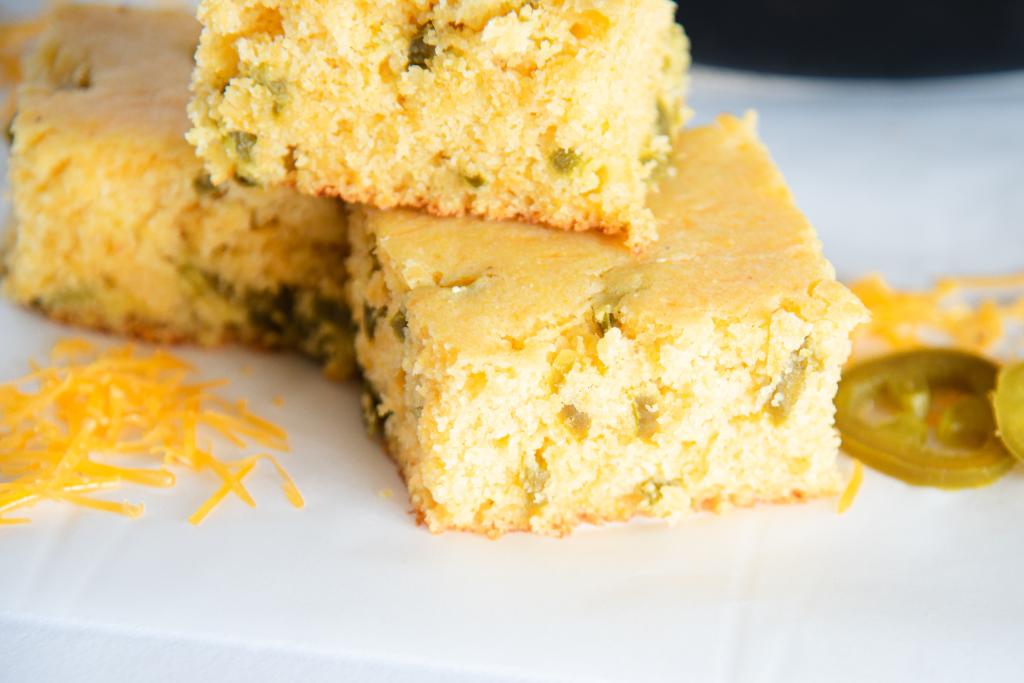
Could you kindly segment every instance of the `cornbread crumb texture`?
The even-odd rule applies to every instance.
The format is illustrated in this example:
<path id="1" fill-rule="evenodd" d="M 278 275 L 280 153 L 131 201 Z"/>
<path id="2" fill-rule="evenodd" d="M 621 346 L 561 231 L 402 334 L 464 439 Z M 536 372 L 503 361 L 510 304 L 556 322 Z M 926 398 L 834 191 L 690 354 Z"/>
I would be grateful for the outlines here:
<path id="1" fill-rule="evenodd" d="M 193 17 L 181 10 L 144 10 L 95 6 L 64 6 L 55 10 L 40 40 L 26 60 L 23 83 L 19 86 L 10 169 L 15 231 L 7 242 L 5 292 L 15 300 L 39 308 L 56 319 L 162 341 L 188 340 L 209 344 L 235 339 L 270 347 L 293 346 L 323 361 L 331 375 L 346 375 L 352 367 L 350 320 L 344 303 L 343 262 L 348 249 L 343 208 L 334 200 L 305 197 L 285 188 L 261 190 L 233 182 L 213 183 L 184 137 L 187 127 L 188 85 L 200 27 Z"/>
<path id="2" fill-rule="evenodd" d="M 350 299 L 358 326 L 356 349 L 370 386 L 366 401 L 370 421 L 380 427 L 408 485 L 413 507 L 432 530 L 462 529 L 492 534 L 521 529 L 560 535 L 582 521 L 622 520 L 637 515 L 673 518 L 692 510 L 829 495 L 839 490 L 832 402 L 841 366 L 849 352 L 849 330 L 865 316 L 862 306 L 834 277 L 815 236 L 756 137 L 752 121 L 723 116 L 713 125 L 683 133 L 674 153 L 674 174 L 651 199 L 651 208 L 664 227 L 660 242 L 642 255 L 631 255 L 600 234 L 572 235 L 524 225 L 434 218 L 411 212 L 359 208 L 351 218 Z"/>
<path id="3" fill-rule="evenodd" d="M 609 233 L 624 232 L 633 247 L 655 240 L 656 224 L 644 201 L 653 180 L 662 173 L 672 140 L 688 115 L 683 99 L 689 47 L 668 0 L 609 0 L 429 2 L 425 0 L 315 3 L 304 0 L 203 0 L 198 10 L 203 27 L 190 110 L 194 128 L 188 135 L 218 183 L 236 175 L 261 184 L 290 183 L 311 194 L 328 194 L 381 207 L 416 206 L 440 215 L 475 215 L 493 219 L 520 219 L 568 229 L 600 228 Z"/>

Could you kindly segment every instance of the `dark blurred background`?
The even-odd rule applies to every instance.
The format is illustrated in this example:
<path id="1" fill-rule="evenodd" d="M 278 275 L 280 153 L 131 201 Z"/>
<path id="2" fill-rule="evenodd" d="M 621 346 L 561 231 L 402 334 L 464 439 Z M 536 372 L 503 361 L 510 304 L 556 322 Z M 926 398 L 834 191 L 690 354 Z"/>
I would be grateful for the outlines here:
<path id="1" fill-rule="evenodd" d="M 1024 0 L 736 0 L 677 0 L 679 5 L 677 16 L 691 38 L 694 60 L 702 63 L 768 72 L 822 76 L 885 77 L 897 78 L 968 74 L 1024 68 Z"/>

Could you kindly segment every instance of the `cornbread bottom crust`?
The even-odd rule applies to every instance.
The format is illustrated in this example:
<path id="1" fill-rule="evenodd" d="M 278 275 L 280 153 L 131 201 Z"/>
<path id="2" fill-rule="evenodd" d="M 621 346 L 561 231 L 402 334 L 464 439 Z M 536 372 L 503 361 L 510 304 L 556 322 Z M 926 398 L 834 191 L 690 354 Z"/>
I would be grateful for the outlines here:
<path id="1" fill-rule="evenodd" d="M 409 195 L 404 187 L 391 194 L 386 194 L 371 190 L 322 186 L 313 191 L 314 196 L 342 199 L 350 203 L 363 204 L 386 209 L 403 208 L 419 210 L 439 218 L 454 218 L 475 217 L 489 221 L 537 224 L 572 232 L 596 231 L 611 235 L 629 231 L 631 236 L 624 245 L 639 253 L 657 240 L 656 227 L 652 218 L 644 212 L 629 221 L 593 218 L 580 215 L 561 220 L 553 220 L 541 211 L 524 212 L 511 204 L 488 208 L 477 208 L 470 197 L 463 197 L 460 205 L 444 204 L 426 197 Z"/>
<path id="2" fill-rule="evenodd" d="M 517 527 L 509 525 L 504 526 L 494 523 L 487 525 L 480 524 L 452 525 L 437 524 L 434 515 L 422 508 L 413 508 L 413 514 L 417 524 L 438 535 L 448 532 L 462 532 L 478 534 L 496 539 L 507 533 L 535 533 L 556 537 L 568 536 L 577 527 L 584 524 L 599 525 L 614 523 L 624 523 L 636 518 L 658 520 L 681 521 L 692 513 L 724 514 L 735 509 L 746 509 L 765 504 L 776 505 L 798 504 L 836 495 L 842 490 L 838 483 L 834 487 L 819 491 L 814 495 L 808 495 L 796 489 L 786 496 L 763 499 L 737 498 L 732 499 L 717 497 L 691 501 L 690 508 L 667 514 L 659 514 L 639 505 L 623 510 L 620 514 L 600 516 L 589 513 L 580 513 L 574 518 L 566 519 L 560 524 L 537 528 L 528 521 Z M 395 462 L 403 482 L 408 487 L 401 465 Z"/>

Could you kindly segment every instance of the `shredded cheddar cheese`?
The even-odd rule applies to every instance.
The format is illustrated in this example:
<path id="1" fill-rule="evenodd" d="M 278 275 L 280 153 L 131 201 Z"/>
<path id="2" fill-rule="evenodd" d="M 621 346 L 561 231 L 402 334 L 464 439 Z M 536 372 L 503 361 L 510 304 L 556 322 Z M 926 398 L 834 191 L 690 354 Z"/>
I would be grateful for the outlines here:
<path id="1" fill-rule="evenodd" d="M 132 517 L 143 514 L 143 505 L 106 500 L 95 495 L 130 484 L 164 488 L 176 485 L 176 469 L 213 473 L 221 486 L 188 520 L 197 525 L 231 493 L 252 507 L 256 503 L 244 485 L 245 478 L 262 459 L 277 469 L 287 499 L 298 509 L 305 505 L 300 492 L 277 458 L 265 452 L 230 461 L 215 457 L 208 438 L 220 437 L 242 450 L 253 445 L 284 452 L 289 450 L 287 434 L 278 426 L 254 414 L 244 401 L 230 402 L 214 393 L 225 381 L 199 383 L 186 381 L 195 369 L 182 360 L 162 350 L 142 357 L 131 345 L 100 351 L 84 340 L 72 339 L 59 342 L 52 348 L 49 368 L 32 363 L 29 375 L 0 386 L 0 525 L 27 523 L 28 518 L 8 516 L 43 501 L 57 501 Z"/>
<path id="2" fill-rule="evenodd" d="M 1005 339 L 1009 323 L 1024 321 L 1024 274 L 988 277 L 944 278 L 930 291 L 903 292 L 892 289 L 880 275 L 871 275 L 852 284 L 851 289 L 871 312 L 871 321 L 857 330 L 854 337 L 858 347 L 868 346 L 871 341 L 880 342 L 889 350 L 901 350 L 939 343 L 990 356 Z"/>
<path id="3" fill-rule="evenodd" d="M 863 479 L 863 464 L 858 460 L 854 460 L 853 469 L 849 480 L 846 487 L 840 497 L 837 506 L 837 510 L 839 514 L 845 513 L 852 505 L 860 489 Z"/>

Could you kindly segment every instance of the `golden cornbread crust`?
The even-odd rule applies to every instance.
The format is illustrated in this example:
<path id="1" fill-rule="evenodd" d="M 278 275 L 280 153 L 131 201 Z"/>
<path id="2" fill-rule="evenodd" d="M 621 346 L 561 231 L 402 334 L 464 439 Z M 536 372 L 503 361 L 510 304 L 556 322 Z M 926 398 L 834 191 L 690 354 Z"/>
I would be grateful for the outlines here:
<path id="1" fill-rule="evenodd" d="M 700 511 L 720 514 L 736 509 L 750 508 L 764 504 L 782 505 L 802 503 L 808 500 L 838 494 L 839 488 L 826 489 L 810 496 L 799 490 L 792 491 L 787 495 L 764 499 L 716 497 L 690 501 L 689 511 Z M 598 525 L 610 523 L 622 523 L 638 517 L 653 519 L 675 518 L 679 513 L 659 514 L 640 504 L 643 499 L 638 499 L 638 504 L 632 507 L 626 507 L 616 514 L 600 515 L 584 512 L 540 530 L 542 534 L 560 537 L 568 535 L 580 524 Z M 493 539 L 499 538 L 506 533 L 526 533 L 539 531 L 531 525 L 512 527 L 504 526 L 498 522 L 443 526 L 432 522 L 426 509 L 414 508 L 412 512 L 417 523 L 435 534 L 450 532 L 465 532 L 483 535 Z M 400 476 L 408 489 L 409 484 L 401 465 L 396 461 Z"/>
<path id="2" fill-rule="evenodd" d="M 12 232 L 3 253 L 5 294 L 60 321 L 161 342 L 191 342 L 210 346 L 236 340 L 264 348 L 295 348 L 319 360 L 332 376 L 345 377 L 353 368 L 350 320 L 344 300 L 344 259 L 348 251 L 345 210 L 337 201 L 302 196 L 286 188 L 263 190 L 234 183 L 213 184 L 186 140 L 188 87 L 200 27 L 193 16 L 179 10 L 135 10 L 102 6 L 64 6 L 53 11 L 39 40 L 25 61 L 23 81 L 17 89 L 10 171 L 13 200 Z"/>
<path id="3" fill-rule="evenodd" d="M 499 220 L 521 219 L 569 230 L 596 229 L 625 236 L 628 245 L 637 249 L 657 239 L 657 225 L 644 200 L 662 171 L 672 142 L 688 115 L 684 100 L 688 47 L 669 0 L 567 0 L 561 3 L 496 0 L 457 3 L 393 0 L 375 3 L 317 3 L 301 0 L 204 0 L 198 11 L 204 27 L 197 58 L 190 112 L 194 126 L 188 136 L 217 182 L 237 175 L 265 185 L 289 184 L 308 194 L 329 195 L 382 208 L 415 207 L 440 216 L 470 215 Z"/>
<path id="4" fill-rule="evenodd" d="M 418 519 L 432 531 L 463 530 L 492 535 L 518 530 L 561 535 L 583 522 L 621 521 L 637 516 L 674 519 L 695 510 L 719 510 L 765 502 L 793 502 L 836 493 L 840 487 L 833 403 L 841 366 L 850 352 L 849 332 L 866 314 L 854 296 L 837 282 L 815 235 L 756 136 L 753 120 L 722 117 L 713 125 L 683 133 L 672 156 L 674 170 L 648 204 L 663 227 L 660 241 L 642 254 L 629 254 L 608 238 L 593 233 L 573 235 L 520 224 L 500 224 L 354 206 L 350 217 L 349 300 L 357 326 L 356 354 L 370 387 L 365 400 L 370 424 L 382 434 L 403 475 Z"/>

